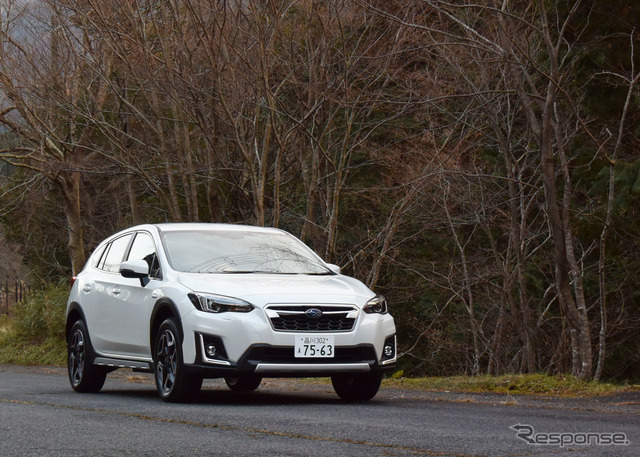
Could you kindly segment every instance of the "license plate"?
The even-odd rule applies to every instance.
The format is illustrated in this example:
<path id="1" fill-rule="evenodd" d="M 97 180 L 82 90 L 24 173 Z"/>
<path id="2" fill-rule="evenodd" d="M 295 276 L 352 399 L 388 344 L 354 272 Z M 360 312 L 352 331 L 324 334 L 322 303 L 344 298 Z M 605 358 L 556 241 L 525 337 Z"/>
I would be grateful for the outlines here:
<path id="1" fill-rule="evenodd" d="M 334 358 L 334 336 L 296 336 L 295 341 L 294 354 L 296 358 Z"/>

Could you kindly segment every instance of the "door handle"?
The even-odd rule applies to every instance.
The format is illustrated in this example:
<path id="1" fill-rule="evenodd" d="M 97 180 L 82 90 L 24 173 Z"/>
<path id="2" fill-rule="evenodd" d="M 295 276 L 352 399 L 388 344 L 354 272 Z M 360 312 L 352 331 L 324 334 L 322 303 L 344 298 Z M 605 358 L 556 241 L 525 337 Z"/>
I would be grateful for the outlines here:
<path id="1" fill-rule="evenodd" d="M 112 293 L 117 296 L 118 295 L 122 292 L 121 291 L 120 289 L 113 289 Z"/>

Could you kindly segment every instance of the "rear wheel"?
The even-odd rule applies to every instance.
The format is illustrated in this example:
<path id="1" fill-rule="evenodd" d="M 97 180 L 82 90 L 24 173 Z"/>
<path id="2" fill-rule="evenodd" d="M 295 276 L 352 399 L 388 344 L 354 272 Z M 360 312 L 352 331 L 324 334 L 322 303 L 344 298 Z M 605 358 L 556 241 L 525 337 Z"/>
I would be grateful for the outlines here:
<path id="1" fill-rule="evenodd" d="M 175 319 L 170 318 L 163 321 L 158 330 L 154 346 L 155 378 L 157 390 L 161 398 L 168 402 L 178 402 L 187 400 L 197 395 L 201 388 L 203 379 L 199 376 L 187 374 L 184 368 L 180 334 Z"/>
<path id="2" fill-rule="evenodd" d="M 232 391 L 237 392 L 251 392 L 257 389 L 261 383 L 262 377 L 254 375 L 240 375 L 242 376 L 226 377 L 224 378 L 227 385 Z"/>
<path id="3" fill-rule="evenodd" d="M 72 326 L 67 344 L 68 359 L 68 374 L 71 386 L 75 391 L 85 393 L 92 393 L 99 392 L 103 386 L 105 381 L 107 372 L 104 368 L 93 365 L 91 360 L 93 353 L 85 323 L 81 320 L 77 320 Z"/>
<path id="4" fill-rule="evenodd" d="M 356 374 L 343 374 L 335 375 L 331 377 L 333 387 L 335 391 L 340 397 L 343 400 L 351 402 L 364 401 L 370 400 L 378 393 L 382 378 L 382 373 L 358 373 Z"/>

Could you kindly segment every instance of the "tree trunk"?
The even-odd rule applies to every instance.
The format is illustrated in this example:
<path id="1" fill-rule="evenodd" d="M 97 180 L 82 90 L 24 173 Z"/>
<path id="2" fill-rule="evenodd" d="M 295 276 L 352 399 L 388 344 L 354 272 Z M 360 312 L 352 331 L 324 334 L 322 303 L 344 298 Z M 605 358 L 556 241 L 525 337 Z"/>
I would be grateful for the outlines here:
<path id="1" fill-rule="evenodd" d="M 554 267 L 555 283 L 561 309 L 566 317 L 571 337 L 572 353 L 572 373 L 583 378 L 590 377 L 592 369 L 590 333 L 580 275 L 575 258 L 569 211 L 571 196 L 571 186 L 566 161 L 562 150 L 557 151 L 561 157 L 560 170 L 564 179 L 564 192 L 560 202 L 556 183 L 558 167 L 556 163 L 554 144 L 553 140 L 558 136 L 558 124 L 560 120 L 554 111 L 559 93 L 559 48 L 553 46 L 542 2 L 538 2 L 541 10 L 542 33 L 548 56 L 550 67 L 547 78 L 546 88 L 539 97 L 534 97 L 524 84 L 532 84 L 526 64 L 522 62 L 519 52 L 508 34 L 517 28 L 502 15 L 497 17 L 502 29 L 501 41 L 503 48 L 506 70 L 510 74 L 525 113 L 529 128 L 538 147 L 542 173 L 546 213 L 554 248 Z M 559 138 L 555 147 L 560 149 L 564 146 Z M 572 293 L 572 280 L 575 286 Z"/>
<path id="2" fill-rule="evenodd" d="M 319 181 L 319 160 L 318 147 L 311 142 L 309 146 L 310 152 L 310 163 L 306 163 L 303 152 L 300 157 L 302 176 L 306 192 L 306 211 L 300 236 L 301 240 L 308 244 L 310 240 L 312 246 L 316 252 L 319 248 L 319 242 L 317 230 L 317 209 Z"/>
<path id="3" fill-rule="evenodd" d="M 138 207 L 137 198 L 134 186 L 134 181 L 130 175 L 127 183 L 127 187 L 129 200 L 131 216 L 133 225 L 137 225 L 140 224 L 139 208 Z"/>
<path id="4" fill-rule="evenodd" d="M 472 338 L 473 348 L 472 375 L 480 375 L 480 353 L 479 334 L 480 330 L 477 324 L 474 307 L 474 296 L 471 284 L 471 279 L 464 247 L 461 243 L 455 228 L 453 220 L 450 215 L 447 202 L 449 190 L 447 188 L 444 200 L 444 208 L 448 224 L 452 234 L 455 244 L 460 255 L 460 259 L 463 275 L 463 291 L 461 291 L 460 296 L 467 311 L 469 320 L 469 324 Z"/>
<path id="5" fill-rule="evenodd" d="M 518 312 L 520 316 L 518 327 L 523 346 L 523 358 L 528 372 L 533 373 L 537 372 L 535 341 L 536 330 L 527 292 L 527 279 L 524 249 L 523 231 L 526 223 L 525 207 L 522 198 L 523 189 L 517 187 L 518 177 L 515 172 L 516 162 L 509 147 L 505 143 L 503 146 L 506 170 L 509 178 L 508 185 L 510 201 L 510 223 L 509 234 L 515 254 L 519 302 Z"/>
<path id="6" fill-rule="evenodd" d="M 85 248 L 83 236 L 83 229 L 81 209 L 80 192 L 80 186 L 81 176 L 79 172 L 74 172 L 65 176 L 59 176 L 56 182 L 61 191 L 64 203 L 64 212 L 67 220 L 68 228 L 68 248 L 72 269 L 72 275 L 78 274 L 84 266 L 86 259 Z"/>

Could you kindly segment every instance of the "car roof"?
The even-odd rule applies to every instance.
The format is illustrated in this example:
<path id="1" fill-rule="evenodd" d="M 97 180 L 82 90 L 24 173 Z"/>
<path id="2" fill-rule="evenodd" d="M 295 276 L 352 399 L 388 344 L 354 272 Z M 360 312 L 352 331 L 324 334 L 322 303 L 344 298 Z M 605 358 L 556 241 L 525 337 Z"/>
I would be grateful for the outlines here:
<path id="1" fill-rule="evenodd" d="M 213 223 L 161 223 L 157 224 L 142 224 L 124 229 L 106 238 L 100 242 L 98 246 L 111 241 L 126 234 L 141 231 L 152 231 L 157 230 L 158 233 L 166 232 L 195 231 L 214 231 L 227 232 L 231 231 L 244 232 L 250 231 L 260 233 L 285 234 L 292 236 L 288 232 L 276 228 L 235 224 Z"/>
<path id="2" fill-rule="evenodd" d="M 250 231 L 261 232 L 282 233 L 283 231 L 275 228 L 237 224 L 215 223 L 162 223 L 160 224 L 152 224 L 161 232 L 184 231 Z M 131 228 L 135 229 L 136 227 Z"/>

